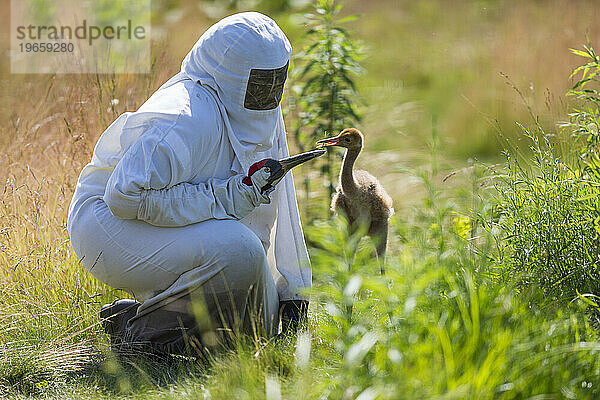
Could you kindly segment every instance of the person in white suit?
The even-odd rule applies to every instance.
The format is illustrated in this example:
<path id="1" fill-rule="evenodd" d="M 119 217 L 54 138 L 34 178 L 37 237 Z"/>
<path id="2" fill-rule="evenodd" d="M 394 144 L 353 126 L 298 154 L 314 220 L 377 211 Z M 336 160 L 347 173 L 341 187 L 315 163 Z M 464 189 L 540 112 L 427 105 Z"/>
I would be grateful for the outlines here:
<path id="1" fill-rule="evenodd" d="M 255 11 L 228 16 L 206 30 L 184 60 L 180 72 L 160 87 L 137 111 L 124 113 L 109 126 L 96 144 L 91 162 L 81 172 L 69 210 L 68 229 L 73 249 L 87 270 L 104 284 L 130 292 L 136 300 L 120 300 L 102 308 L 101 317 L 113 343 L 146 343 L 163 352 L 184 352 L 195 346 L 204 346 L 230 331 L 274 335 L 279 331 L 280 317 L 285 327 L 295 328 L 307 309 L 307 290 L 311 285 L 311 270 L 301 227 L 292 176 L 288 173 L 271 193 L 260 193 L 269 175 L 263 168 L 250 176 L 251 184 L 242 182 L 252 164 L 264 158 L 280 159 L 289 155 L 280 104 L 291 51 L 289 40 L 272 19 Z M 195 301 L 210 319 L 210 326 L 199 322 Z"/>

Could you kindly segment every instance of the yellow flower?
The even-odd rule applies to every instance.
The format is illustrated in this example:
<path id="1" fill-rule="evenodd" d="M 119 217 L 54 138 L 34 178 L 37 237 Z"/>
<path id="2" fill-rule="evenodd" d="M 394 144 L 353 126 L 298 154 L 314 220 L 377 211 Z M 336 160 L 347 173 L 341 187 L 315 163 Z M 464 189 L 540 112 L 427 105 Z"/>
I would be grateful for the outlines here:
<path id="1" fill-rule="evenodd" d="M 463 239 L 466 240 L 468 239 L 471 229 L 471 220 L 469 217 L 453 212 L 454 216 L 452 219 L 452 224 L 453 222 L 452 228 L 455 233 Z"/>

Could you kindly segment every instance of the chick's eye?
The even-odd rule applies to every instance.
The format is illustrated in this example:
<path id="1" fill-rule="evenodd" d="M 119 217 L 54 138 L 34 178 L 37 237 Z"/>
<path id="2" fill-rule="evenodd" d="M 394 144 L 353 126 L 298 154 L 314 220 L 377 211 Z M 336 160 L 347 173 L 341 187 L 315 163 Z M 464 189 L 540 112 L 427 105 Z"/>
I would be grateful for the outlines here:
<path id="1" fill-rule="evenodd" d="M 346 143 L 347 142 L 350 142 L 350 137 L 349 139 L 348 137 L 344 139 Z"/>

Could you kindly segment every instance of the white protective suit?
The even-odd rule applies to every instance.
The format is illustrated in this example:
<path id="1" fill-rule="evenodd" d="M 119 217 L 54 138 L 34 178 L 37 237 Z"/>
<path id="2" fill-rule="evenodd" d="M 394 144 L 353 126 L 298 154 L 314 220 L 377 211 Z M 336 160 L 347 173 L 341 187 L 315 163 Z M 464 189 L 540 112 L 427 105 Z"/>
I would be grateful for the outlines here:
<path id="1" fill-rule="evenodd" d="M 143 303 L 138 312 L 137 317 L 162 308 L 200 287 L 221 273 L 224 286 L 237 296 L 248 285 L 262 291 L 263 313 L 267 324 L 274 323 L 279 300 L 304 299 L 303 290 L 311 286 L 311 274 L 300 222 L 291 173 L 285 176 L 271 195 L 271 203 L 253 207 L 264 201 L 240 181 L 251 164 L 265 158 L 281 158 L 289 156 L 280 105 L 273 109 L 248 109 L 244 104 L 253 104 L 247 92 L 250 71 L 287 68 L 291 47 L 283 32 L 271 19 L 259 13 L 249 12 L 234 15 L 221 20 L 206 31 L 183 61 L 181 71 L 162 86 L 136 112 L 123 114 L 106 129 L 95 147 L 92 160 L 82 171 L 69 209 L 68 228 L 74 250 L 85 267 L 96 277 L 108 285 L 128 291 Z"/>

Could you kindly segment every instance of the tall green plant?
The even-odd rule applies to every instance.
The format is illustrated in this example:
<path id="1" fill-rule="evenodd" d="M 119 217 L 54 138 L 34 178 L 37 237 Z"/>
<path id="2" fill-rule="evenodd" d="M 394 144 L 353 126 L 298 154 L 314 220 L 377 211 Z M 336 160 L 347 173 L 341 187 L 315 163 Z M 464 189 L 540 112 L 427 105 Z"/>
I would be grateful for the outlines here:
<path id="1" fill-rule="evenodd" d="M 596 53 L 590 43 L 581 50 L 571 49 L 573 53 L 588 59 L 586 63 L 576 69 L 571 76 L 571 78 L 580 74 L 580 77 L 568 94 L 577 97 L 582 103 L 572 111 L 570 115 L 570 123 L 567 125 L 572 128 L 575 136 L 579 139 L 584 139 L 586 142 L 581 154 L 586 163 L 593 165 L 600 159 L 600 58 Z"/>
<path id="2" fill-rule="evenodd" d="M 581 100 L 570 116 L 570 122 L 563 126 L 566 132 L 586 141 L 578 150 L 562 151 L 538 123 L 534 131 L 521 126 L 530 143 L 533 154 L 531 165 L 525 165 L 523 160 L 509 155 L 507 166 L 507 172 L 498 188 L 499 197 L 498 208 L 502 214 L 499 223 L 502 232 L 498 242 L 501 247 L 498 260 L 500 267 L 497 271 L 504 282 L 513 281 L 523 290 L 527 287 L 537 287 L 539 296 L 532 302 L 536 307 L 565 306 L 575 298 L 583 296 L 594 310 L 600 291 L 600 182 L 600 168 L 598 123 L 600 96 L 598 90 L 600 66 L 599 60 L 591 46 L 587 46 L 584 51 L 574 50 L 591 61 L 575 70 L 572 76 L 583 73 L 569 94 L 576 96 Z"/>
<path id="3" fill-rule="evenodd" d="M 300 150 L 313 147 L 316 140 L 323 138 L 325 134 L 333 134 L 343 129 L 354 125 L 359 122 L 360 118 L 356 104 L 359 98 L 354 80 L 362 71 L 360 64 L 361 53 L 360 46 L 341 25 L 358 17 L 356 16 L 340 17 L 339 14 L 342 7 L 333 0 L 317 0 L 314 6 L 314 12 L 307 15 L 310 28 L 305 35 L 305 41 L 309 44 L 295 57 L 300 66 L 294 80 L 300 84 L 295 85 L 294 102 L 292 110 L 296 112 L 298 117 L 295 129 L 295 137 Z M 330 153 L 321 161 L 320 170 L 330 195 L 334 192 L 334 183 L 333 157 Z M 310 191 L 310 181 L 307 177 L 305 184 L 307 195 Z"/>

